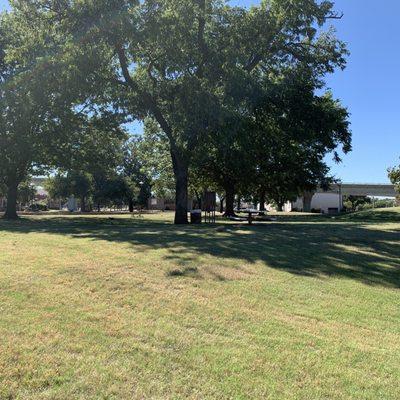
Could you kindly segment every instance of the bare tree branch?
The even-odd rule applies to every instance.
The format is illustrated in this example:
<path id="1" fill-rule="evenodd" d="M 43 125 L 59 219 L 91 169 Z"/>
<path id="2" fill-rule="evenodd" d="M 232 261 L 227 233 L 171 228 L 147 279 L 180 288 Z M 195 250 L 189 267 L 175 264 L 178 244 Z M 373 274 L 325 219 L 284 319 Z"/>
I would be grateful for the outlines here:
<path id="1" fill-rule="evenodd" d="M 145 91 L 141 90 L 138 84 L 133 80 L 131 75 L 129 71 L 128 62 L 125 51 L 122 45 L 118 44 L 115 47 L 117 53 L 121 68 L 122 74 L 125 80 L 124 86 L 128 86 L 140 96 L 142 100 L 145 105 L 153 115 L 156 120 L 169 139 L 171 144 L 171 148 L 176 148 L 175 142 L 172 129 L 158 106 L 156 101 L 151 94 Z"/>
<path id="2" fill-rule="evenodd" d="M 343 12 L 331 12 L 330 14 L 326 16 L 326 19 L 336 19 L 338 20 L 343 18 L 344 14 Z"/>

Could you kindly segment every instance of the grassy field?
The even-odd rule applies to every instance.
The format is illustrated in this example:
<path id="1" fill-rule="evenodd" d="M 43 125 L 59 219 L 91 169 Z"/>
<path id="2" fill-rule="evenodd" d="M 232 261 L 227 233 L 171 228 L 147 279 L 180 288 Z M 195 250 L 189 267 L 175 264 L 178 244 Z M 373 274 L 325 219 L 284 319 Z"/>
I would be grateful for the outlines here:
<path id="1" fill-rule="evenodd" d="M 0 221 L 0 399 L 336 399 L 400 399 L 400 209 L 388 209 L 332 219 L 320 217 L 281 216 L 278 222 L 251 226 L 230 225 L 174 227 L 171 214 L 133 218 L 128 216 L 68 217 L 26 217 L 15 223 Z"/>

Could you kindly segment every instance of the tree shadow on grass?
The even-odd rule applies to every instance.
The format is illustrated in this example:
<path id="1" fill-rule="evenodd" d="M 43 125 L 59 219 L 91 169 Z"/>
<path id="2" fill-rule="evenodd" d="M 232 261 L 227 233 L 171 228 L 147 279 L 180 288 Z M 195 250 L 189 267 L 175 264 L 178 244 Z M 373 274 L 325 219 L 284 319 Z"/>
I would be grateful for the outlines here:
<path id="1" fill-rule="evenodd" d="M 239 226 L 227 224 L 222 230 L 212 226 L 190 226 L 178 227 L 162 221 L 97 218 L 81 218 L 70 218 L 29 219 L 16 222 L 0 222 L 0 231 L 19 233 L 41 232 L 72 237 L 123 243 L 128 243 L 145 252 L 154 249 L 166 249 L 164 257 L 182 267 L 169 276 L 196 276 L 196 271 L 192 267 L 200 255 L 207 255 L 219 258 L 241 260 L 253 263 L 261 260 L 269 267 L 286 271 L 298 275 L 314 277 L 334 276 L 357 280 L 366 284 L 400 288 L 400 226 L 396 225 L 389 230 L 380 230 L 361 222 L 349 222 L 345 220 L 326 220 L 318 219 L 309 221 L 298 219 L 291 222 L 287 219 L 278 223 L 266 223 L 252 226 L 244 225 Z M 216 264 L 215 276 L 221 278 Z"/>

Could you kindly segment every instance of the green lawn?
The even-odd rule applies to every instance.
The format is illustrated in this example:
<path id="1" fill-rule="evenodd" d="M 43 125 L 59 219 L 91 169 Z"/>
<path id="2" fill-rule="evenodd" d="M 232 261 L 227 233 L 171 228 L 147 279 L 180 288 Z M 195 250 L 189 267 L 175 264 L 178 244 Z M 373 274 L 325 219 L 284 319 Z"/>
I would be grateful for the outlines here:
<path id="1" fill-rule="evenodd" d="M 147 216 L 142 219 L 129 217 L 27 217 L 15 223 L 0 221 L 0 399 L 308 399 L 400 399 L 400 209 L 389 209 L 332 219 L 320 217 L 282 216 L 278 222 L 251 226 L 227 225 L 174 227 L 171 223 L 172 215 Z"/>

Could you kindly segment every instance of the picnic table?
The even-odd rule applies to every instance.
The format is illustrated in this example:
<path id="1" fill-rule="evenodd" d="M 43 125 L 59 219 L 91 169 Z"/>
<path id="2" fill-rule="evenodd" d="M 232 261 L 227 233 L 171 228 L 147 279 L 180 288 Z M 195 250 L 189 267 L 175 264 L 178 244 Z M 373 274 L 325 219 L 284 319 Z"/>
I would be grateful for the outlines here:
<path id="1" fill-rule="evenodd" d="M 253 215 L 261 213 L 259 212 L 261 211 L 254 209 L 243 209 L 245 210 L 240 210 L 239 213 L 244 213 L 248 214 L 248 221 L 249 225 L 252 225 L 253 221 Z"/>

